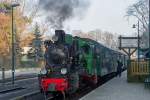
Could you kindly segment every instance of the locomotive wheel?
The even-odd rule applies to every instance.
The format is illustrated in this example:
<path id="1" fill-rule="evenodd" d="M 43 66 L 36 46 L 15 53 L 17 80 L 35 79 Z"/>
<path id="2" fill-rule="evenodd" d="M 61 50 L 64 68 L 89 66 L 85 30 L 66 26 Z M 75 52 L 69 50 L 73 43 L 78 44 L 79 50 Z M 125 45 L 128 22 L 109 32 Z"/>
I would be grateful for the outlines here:
<path id="1" fill-rule="evenodd" d="M 66 99 L 66 94 L 63 90 L 61 93 L 62 93 L 63 99 L 64 100 Z"/>
<path id="2" fill-rule="evenodd" d="M 97 71 L 95 67 L 94 71 L 94 75 L 92 77 L 93 83 L 92 88 L 96 88 L 98 84 L 98 80 Z"/>
<path id="3" fill-rule="evenodd" d="M 53 92 L 52 95 L 54 97 L 56 97 L 60 94 L 57 92 Z"/>
<path id="4" fill-rule="evenodd" d="M 98 83 L 98 79 L 97 75 L 94 75 L 93 80 L 95 85 L 96 84 Z"/>
<path id="5" fill-rule="evenodd" d="M 61 91 L 57 92 L 53 92 L 52 94 L 53 98 L 56 98 L 53 100 L 57 99 L 55 100 L 65 100 L 66 98 L 66 93 L 63 91 L 59 92 Z"/>

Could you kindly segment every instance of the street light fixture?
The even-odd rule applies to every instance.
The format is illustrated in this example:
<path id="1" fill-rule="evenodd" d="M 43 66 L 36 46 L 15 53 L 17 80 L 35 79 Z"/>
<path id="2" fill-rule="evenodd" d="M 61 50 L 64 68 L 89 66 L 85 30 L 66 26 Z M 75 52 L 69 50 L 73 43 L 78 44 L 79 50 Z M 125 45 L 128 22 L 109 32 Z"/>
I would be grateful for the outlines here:
<path id="1" fill-rule="evenodd" d="M 149 1 L 149 54 L 150 52 L 150 0 Z M 150 76 L 150 57 L 149 59 L 149 78 Z"/>
<path id="2" fill-rule="evenodd" d="M 20 4 L 15 2 L 14 1 L 11 5 L 11 7 L 15 7 L 20 6 Z"/>
<path id="3" fill-rule="evenodd" d="M 18 3 L 14 2 L 11 4 L 12 16 L 12 84 L 14 84 L 15 76 L 15 53 L 14 40 L 14 18 L 13 11 L 14 7 L 20 6 L 20 4 Z"/>

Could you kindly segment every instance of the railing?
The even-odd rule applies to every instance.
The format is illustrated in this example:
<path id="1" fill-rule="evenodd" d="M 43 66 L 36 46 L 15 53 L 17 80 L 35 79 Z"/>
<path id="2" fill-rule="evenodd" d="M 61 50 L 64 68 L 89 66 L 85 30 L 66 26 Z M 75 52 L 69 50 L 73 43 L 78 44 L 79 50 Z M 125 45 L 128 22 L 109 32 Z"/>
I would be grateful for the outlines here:
<path id="1" fill-rule="evenodd" d="M 131 70 L 131 74 L 134 75 L 149 75 L 149 62 L 147 61 L 139 61 L 139 63 L 136 59 L 135 61 L 131 61 L 131 67 L 130 65 Z"/>

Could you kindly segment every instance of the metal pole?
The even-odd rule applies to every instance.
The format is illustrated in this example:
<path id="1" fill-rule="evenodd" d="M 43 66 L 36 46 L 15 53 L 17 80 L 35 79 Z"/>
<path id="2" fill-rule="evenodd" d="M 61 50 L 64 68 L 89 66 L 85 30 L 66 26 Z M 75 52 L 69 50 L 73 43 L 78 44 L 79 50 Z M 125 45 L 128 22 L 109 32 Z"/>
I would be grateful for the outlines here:
<path id="1" fill-rule="evenodd" d="M 15 59 L 14 46 L 14 27 L 13 23 L 14 25 L 13 18 L 13 6 L 12 9 L 12 84 L 14 84 L 14 80 L 15 76 L 14 78 L 15 70 L 15 66 L 14 63 L 15 65 L 15 60 L 13 59 Z"/>
<path id="2" fill-rule="evenodd" d="M 150 0 L 149 1 L 149 54 L 150 52 Z M 150 74 L 150 56 L 149 58 L 149 76 Z"/>
<path id="3" fill-rule="evenodd" d="M 2 79 L 4 85 L 5 82 L 5 68 L 2 68 Z"/>
<path id="4" fill-rule="evenodd" d="M 129 52 L 128 55 L 129 61 L 128 59 L 127 65 L 128 63 L 127 68 L 127 77 L 128 83 L 130 81 L 131 71 L 131 54 L 130 53 L 131 51 L 129 47 L 128 52 Z"/>
<path id="5" fill-rule="evenodd" d="M 139 35 L 139 19 L 138 21 L 138 50 L 137 48 L 138 52 L 138 68 L 139 66 L 139 51 L 140 47 L 139 49 L 140 45 L 140 41 L 139 40 L 140 40 Z"/>

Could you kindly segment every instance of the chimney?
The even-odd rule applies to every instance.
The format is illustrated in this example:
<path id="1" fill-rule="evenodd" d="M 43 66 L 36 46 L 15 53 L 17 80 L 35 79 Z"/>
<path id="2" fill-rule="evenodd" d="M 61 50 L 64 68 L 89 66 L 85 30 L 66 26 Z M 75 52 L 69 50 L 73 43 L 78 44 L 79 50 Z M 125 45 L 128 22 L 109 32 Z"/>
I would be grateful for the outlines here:
<path id="1" fill-rule="evenodd" d="M 65 43 L 65 34 L 64 30 L 55 30 L 55 34 L 58 38 L 58 43 Z"/>

